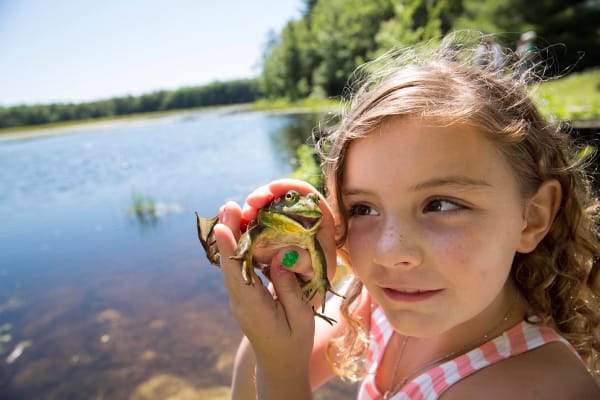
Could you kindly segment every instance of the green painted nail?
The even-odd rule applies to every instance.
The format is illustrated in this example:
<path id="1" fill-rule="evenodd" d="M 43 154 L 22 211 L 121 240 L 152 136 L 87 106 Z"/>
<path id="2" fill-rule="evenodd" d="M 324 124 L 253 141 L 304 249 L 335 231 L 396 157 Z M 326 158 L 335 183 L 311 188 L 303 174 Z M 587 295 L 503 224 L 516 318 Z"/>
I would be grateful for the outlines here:
<path id="1" fill-rule="evenodd" d="M 282 260 L 282 265 L 287 268 L 290 268 L 294 266 L 298 259 L 299 255 L 297 251 L 295 250 L 290 250 L 284 254 L 284 256 Z"/>

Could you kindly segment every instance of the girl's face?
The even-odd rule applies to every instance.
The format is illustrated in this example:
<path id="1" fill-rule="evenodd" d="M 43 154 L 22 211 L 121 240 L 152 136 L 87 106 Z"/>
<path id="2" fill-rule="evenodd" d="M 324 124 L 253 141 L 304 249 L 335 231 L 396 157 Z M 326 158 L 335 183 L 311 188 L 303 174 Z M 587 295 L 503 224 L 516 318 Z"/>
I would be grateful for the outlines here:
<path id="1" fill-rule="evenodd" d="M 342 185 L 342 199 L 349 216 L 347 246 L 354 271 L 363 282 L 373 299 L 380 304 L 393 327 L 399 332 L 413 336 L 428 337 L 441 334 L 453 328 L 468 330 L 477 326 L 481 329 L 497 324 L 514 300 L 507 284 L 514 255 L 519 250 L 522 230 L 527 226 L 524 218 L 525 202 L 520 196 L 517 183 L 507 162 L 484 135 L 468 125 L 433 127 L 414 119 L 395 118 L 385 123 L 366 137 L 354 141 L 349 147 Z"/>

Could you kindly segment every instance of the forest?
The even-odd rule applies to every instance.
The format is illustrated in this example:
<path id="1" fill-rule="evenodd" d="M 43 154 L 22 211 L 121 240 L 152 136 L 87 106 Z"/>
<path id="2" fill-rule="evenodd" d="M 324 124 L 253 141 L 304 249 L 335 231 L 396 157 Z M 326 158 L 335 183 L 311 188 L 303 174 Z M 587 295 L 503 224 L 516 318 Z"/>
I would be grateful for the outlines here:
<path id="1" fill-rule="evenodd" d="M 337 98 L 342 95 L 352 73 L 357 66 L 392 49 L 427 40 L 434 40 L 454 30 L 473 29 L 487 34 L 494 33 L 502 45 L 513 49 L 521 33 L 528 31 L 537 32 L 537 47 L 551 49 L 555 64 L 553 70 L 560 73 L 590 69 L 600 65 L 600 35 L 597 21 L 600 21 L 600 0 L 573 0 L 566 2 L 554 0 L 321 0 L 305 0 L 300 18 L 289 20 L 280 32 L 270 32 L 261 58 L 262 71 L 256 79 L 216 82 L 202 86 L 155 92 L 139 96 L 129 96 L 76 104 L 26 105 L 0 108 L 0 128 L 41 124 L 208 106 L 252 102 L 260 98 L 296 100 L 310 98 L 322 99 Z"/>

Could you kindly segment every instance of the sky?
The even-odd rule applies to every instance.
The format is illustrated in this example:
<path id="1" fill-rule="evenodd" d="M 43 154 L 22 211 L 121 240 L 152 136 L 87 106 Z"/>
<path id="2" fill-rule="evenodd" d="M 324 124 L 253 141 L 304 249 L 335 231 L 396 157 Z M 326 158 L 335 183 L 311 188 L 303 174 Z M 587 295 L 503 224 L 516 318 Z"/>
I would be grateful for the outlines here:
<path id="1" fill-rule="evenodd" d="M 254 77 L 260 73 L 260 58 L 270 31 L 279 32 L 286 22 L 300 17 L 304 0 L 0 0 L 0 106 L 90 101 L 118 96 L 137 95 L 158 90 L 200 85 L 212 82 Z"/>

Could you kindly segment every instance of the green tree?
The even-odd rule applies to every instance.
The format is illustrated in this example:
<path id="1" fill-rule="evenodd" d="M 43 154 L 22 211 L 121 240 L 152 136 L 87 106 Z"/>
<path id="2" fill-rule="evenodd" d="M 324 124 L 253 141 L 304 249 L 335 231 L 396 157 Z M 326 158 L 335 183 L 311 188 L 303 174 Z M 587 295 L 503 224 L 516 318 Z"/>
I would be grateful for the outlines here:
<path id="1" fill-rule="evenodd" d="M 453 23 L 462 10 L 462 0 L 403 0 L 394 2 L 394 17 L 382 23 L 376 38 L 378 47 L 375 55 L 379 55 L 391 49 L 424 41 L 438 38 L 452 29 Z"/>
<path id="2" fill-rule="evenodd" d="M 477 0 L 462 0 L 463 5 L 462 14 L 455 19 L 454 24 L 454 29 L 469 29 L 478 30 L 485 33 L 518 32 L 525 28 L 520 16 L 510 10 L 509 0 L 489 0 L 485 1 Z M 498 39 L 507 41 L 507 39 L 501 35 Z M 507 44 L 512 44 L 508 38 Z"/>
<path id="3" fill-rule="evenodd" d="M 265 52 L 261 82 L 264 91 L 270 98 L 283 97 L 293 100 L 307 96 L 310 92 L 310 74 L 305 73 L 310 66 L 310 40 L 305 20 L 290 20 L 283 29 L 278 40 L 270 40 Z"/>
<path id="4" fill-rule="evenodd" d="M 318 1 L 312 12 L 310 24 L 316 46 L 315 68 L 313 74 L 313 91 L 329 96 L 337 96 L 342 94 L 348 78 L 357 66 L 368 60 L 370 54 L 376 46 L 375 39 L 380 23 L 393 15 L 392 0 L 329 0 L 331 1 Z"/>

